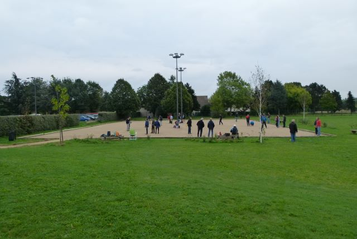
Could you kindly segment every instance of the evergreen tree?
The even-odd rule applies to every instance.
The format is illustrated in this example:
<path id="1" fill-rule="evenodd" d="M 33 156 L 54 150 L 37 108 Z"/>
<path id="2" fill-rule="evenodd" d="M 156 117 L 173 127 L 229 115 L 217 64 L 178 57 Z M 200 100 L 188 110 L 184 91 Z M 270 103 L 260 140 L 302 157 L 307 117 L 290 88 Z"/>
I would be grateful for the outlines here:
<path id="1" fill-rule="evenodd" d="M 123 79 L 118 79 L 120 80 L 117 80 L 110 94 L 111 98 L 111 104 L 116 112 L 119 118 L 125 118 L 132 115 L 137 111 L 139 110 L 140 106 L 139 98 L 138 97 L 136 93 L 128 82 Z"/>
<path id="2" fill-rule="evenodd" d="M 286 90 L 284 86 L 280 81 L 276 80 L 276 82 L 274 82 L 271 88 L 270 93 L 267 100 L 268 110 L 268 112 L 274 113 L 281 114 L 284 109 L 286 108 L 287 100 L 287 95 Z"/>
<path id="3" fill-rule="evenodd" d="M 350 90 L 348 93 L 348 97 L 346 103 L 347 108 L 351 111 L 351 113 L 355 112 L 356 110 L 356 102 Z"/>
<path id="4" fill-rule="evenodd" d="M 339 92 L 335 90 L 332 92 L 332 94 L 334 97 L 336 101 L 337 105 L 336 111 L 337 109 L 338 111 L 342 109 L 343 108 L 343 104 L 341 96 Z"/>

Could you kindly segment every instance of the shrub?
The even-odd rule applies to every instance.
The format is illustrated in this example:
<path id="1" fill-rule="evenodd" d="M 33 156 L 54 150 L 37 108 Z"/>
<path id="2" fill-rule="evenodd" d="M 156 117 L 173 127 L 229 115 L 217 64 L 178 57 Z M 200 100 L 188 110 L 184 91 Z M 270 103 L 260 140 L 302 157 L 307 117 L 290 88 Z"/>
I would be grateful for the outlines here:
<path id="1" fill-rule="evenodd" d="M 300 119 L 300 121 L 299 122 L 305 125 L 308 125 L 309 124 L 309 120 L 306 118 L 304 119 Z"/>
<path id="2" fill-rule="evenodd" d="M 37 115 L 35 116 L 27 115 L 24 116 L 0 116 L 0 136 L 7 136 L 9 132 L 15 130 L 17 135 L 23 135 L 30 134 L 43 131 L 52 130 L 58 130 L 58 115 Z M 79 114 L 72 114 L 67 117 L 65 126 L 68 127 L 79 126 Z"/>
<path id="3" fill-rule="evenodd" d="M 117 115 L 116 112 L 99 112 L 98 115 L 98 121 L 101 122 L 116 121 L 120 120 L 119 119 Z"/>

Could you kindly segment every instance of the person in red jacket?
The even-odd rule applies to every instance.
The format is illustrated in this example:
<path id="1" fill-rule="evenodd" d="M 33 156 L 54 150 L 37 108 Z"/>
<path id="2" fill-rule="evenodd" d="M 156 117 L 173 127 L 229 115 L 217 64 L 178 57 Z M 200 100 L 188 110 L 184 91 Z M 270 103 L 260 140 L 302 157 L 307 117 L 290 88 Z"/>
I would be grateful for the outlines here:
<path id="1" fill-rule="evenodd" d="M 317 136 L 320 136 L 321 134 L 321 121 L 319 117 L 317 117 L 316 124 L 317 132 Z"/>

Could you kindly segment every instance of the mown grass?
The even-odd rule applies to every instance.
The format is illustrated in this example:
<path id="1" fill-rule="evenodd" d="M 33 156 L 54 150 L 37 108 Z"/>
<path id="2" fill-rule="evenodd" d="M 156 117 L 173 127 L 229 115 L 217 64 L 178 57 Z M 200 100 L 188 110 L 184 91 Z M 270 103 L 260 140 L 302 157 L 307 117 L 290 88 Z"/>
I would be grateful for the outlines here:
<path id="1" fill-rule="evenodd" d="M 332 137 L 298 138 L 297 143 L 290 143 L 288 138 L 265 138 L 264 143 L 260 145 L 255 138 L 247 138 L 232 142 L 211 142 L 207 141 L 145 139 L 134 141 L 71 140 L 61 147 L 54 144 L 5 150 L 0 150 L 0 238 L 212 238 L 356 238 L 357 224 L 357 137 L 346 130 L 347 124 L 356 122 L 356 115 L 345 118 L 327 117 L 327 131 L 338 136 Z"/>

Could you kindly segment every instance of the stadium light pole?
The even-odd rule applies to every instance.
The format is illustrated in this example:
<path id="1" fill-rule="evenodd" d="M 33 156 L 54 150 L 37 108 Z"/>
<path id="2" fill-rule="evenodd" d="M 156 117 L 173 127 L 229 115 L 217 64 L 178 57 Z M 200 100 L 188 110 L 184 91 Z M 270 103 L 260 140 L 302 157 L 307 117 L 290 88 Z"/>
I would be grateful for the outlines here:
<path id="1" fill-rule="evenodd" d="M 35 107 L 35 115 L 37 115 L 37 99 L 36 88 L 36 84 L 35 80 L 38 78 L 38 79 L 42 79 L 44 78 L 37 77 L 37 78 L 35 77 L 29 77 L 26 79 L 32 79 L 32 81 L 34 85 L 34 91 Z"/>
<path id="2" fill-rule="evenodd" d="M 179 109 L 178 96 L 178 59 L 185 54 L 181 53 L 179 54 L 177 53 L 172 53 L 174 54 L 170 54 L 168 55 L 176 59 L 176 81 L 177 85 L 176 90 L 176 106 L 177 116 L 176 114 L 177 120 L 179 115 L 179 111 L 178 107 Z"/>
<path id="3" fill-rule="evenodd" d="M 181 117 L 183 117 L 183 100 L 182 89 L 183 85 L 182 80 L 182 75 L 183 71 L 187 68 L 184 68 L 180 67 L 179 70 L 180 74 L 181 88 L 180 87 L 181 93 L 180 91 L 181 95 Z"/>

